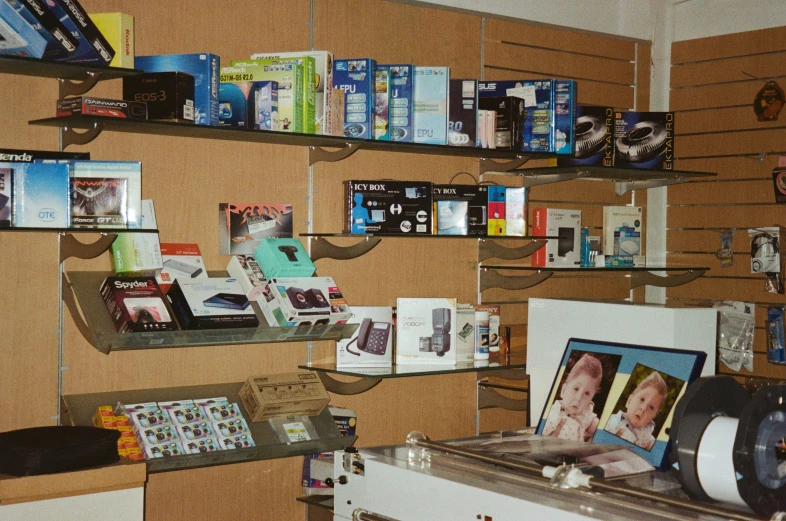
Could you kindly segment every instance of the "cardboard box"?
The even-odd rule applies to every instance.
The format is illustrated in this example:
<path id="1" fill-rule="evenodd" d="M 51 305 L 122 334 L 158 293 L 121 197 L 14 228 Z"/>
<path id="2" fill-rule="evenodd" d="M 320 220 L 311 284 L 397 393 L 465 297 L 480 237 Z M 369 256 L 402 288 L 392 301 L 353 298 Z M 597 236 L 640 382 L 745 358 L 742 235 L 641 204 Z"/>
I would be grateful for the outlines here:
<path id="1" fill-rule="evenodd" d="M 553 149 L 554 153 L 565 156 L 572 156 L 575 151 L 575 130 L 574 126 L 576 102 L 577 98 L 576 87 L 576 82 L 573 80 L 554 80 L 554 97 L 553 101 L 554 113 L 552 120 Z"/>
<path id="2" fill-rule="evenodd" d="M 576 105 L 575 110 L 574 128 L 575 138 L 575 150 L 573 155 L 560 155 L 557 159 L 557 166 L 591 165 L 596 166 L 612 166 L 614 151 L 613 137 L 615 113 L 613 107 L 585 105 Z"/>
<path id="3" fill-rule="evenodd" d="M 277 416 L 294 415 L 311 416 L 318 415 L 331 400 L 316 372 L 301 372 L 249 377 L 240 390 L 239 395 L 246 410 L 252 421 L 261 421 Z"/>
<path id="4" fill-rule="evenodd" d="M 286 53 L 262 55 L 256 55 L 252 56 L 252 60 L 262 60 L 269 59 L 274 60 L 274 63 L 296 63 L 302 66 L 302 74 L 301 79 L 302 85 L 300 90 L 301 96 L 298 101 L 302 106 L 302 132 L 308 134 L 317 134 L 317 118 L 316 113 L 317 85 L 319 81 L 324 81 L 324 76 L 318 77 L 319 74 L 316 61 L 316 56 L 306 52 L 295 52 L 293 53 Z"/>
<path id="5" fill-rule="evenodd" d="M 471 79 L 451 79 L 449 85 L 449 95 L 448 142 L 451 146 L 474 147 L 478 146 L 477 122 L 478 118 L 478 101 L 477 80 Z"/>
<path id="6" fill-rule="evenodd" d="M 623 206 L 603 206 L 603 225 L 602 254 L 608 256 L 616 255 L 627 256 L 641 255 L 641 240 L 643 236 L 643 216 L 641 207 Z"/>
<path id="7" fill-rule="evenodd" d="M 370 234 L 376 233 L 389 234 L 431 234 L 432 198 L 433 188 L 431 182 L 367 181 L 350 180 L 344 182 L 345 194 L 345 231 L 349 233 Z"/>
<path id="8" fill-rule="evenodd" d="M 123 119 L 136 119 L 147 120 L 147 104 L 143 102 L 139 102 L 99 98 L 80 96 L 81 97 L 68 98 L 57 101 L 56 108 L 56 117 L 76 115 L 112 117 Z"/>
<path id="9" fill-rule="evenodd" d="M 134 69 L 135 63 L 134 16 L 125 13 L 115 12 L 113 13 L 89 13 L 89 17 L 98 29 L 115 51 L 115 54 L 110 64 L 111 67 L 128 68 Z"/>
<path id="10" fill-rule="evenodd" d="M 53 228 L 65 228 L 69 226 L 69 211 L 70 207 L 69 194 L 70 182 L 68 165 L 57 161 L 45 160 L 39 163 L 0 163 L 0 167 L 9 169 L 13 178 L 13 226 L 18 227 Z"/>
<path id="11" fill-rule="evenodd" d="M 502 236 L 506 235 L 506 196 L 507 186 L 491 185 L 488 188 L 488 219 L 487 234 L 490 236 Z"/>
<path id="12" fill-rule="evenodd" d="M 183 72 L 156 72 L 123 77 L 123 99 L 128 100 L 147 103 L 147 117 L 151 120 L 164 120 L 194 123 L 194 101 L 195 89 L 193 76 Z"/>
<path id="13" fill-rule="evenodd" d="M 458 359 L 458 351 L 456 343 L 456 298 L 397 298 L 396 345 L 396 364 L 439 364 L 454 365 Z"/>
<path id="14" fill-rule="evenodd" d="M 674 148 L 674 112 L 629 112 L 615 112 L 614 135 L 614 167 L 665 170 L 673 170 Z"/>
<path id="15" fill-rule="evenodd" d="M 278 113 L 278 81 L 240 81 L 232 82 L 224 81 L 229 76 L 225 71 L 234 69 L 223 67 L 221 76 L 222 80 L 219 89 L 219 126 L 279 131 Z"/>
<path id="16" fill-rule="evenodd" d="M 414 142 L 418 143 L 435 144 L 443 145 L 447 143 L 448 106 L 448 89 L 450 77 L 450 67 L 425 67 L 415 66 L 414 99 Z"/>
<path id="17" fill-rule="evenodd" d="M 282 327 L 339 324 L 344 324 L 351 318 L 352 312 L 339 288 L 331 277 L 298 277 L 294 278 L 271 278 L 264 291 L 264 298 L 258 300 L 268 324 L 272 327 Z"/>
<path id="18" fill-rule="evenodd" d="M 489 352 L 492 356 L 500 350 L 500 306 L 484 305 L 474 305 L 474 312 L 489 312 L 488 343 Z"/>
<path id="19" fill-rule="evenodd" d="M 390 367 L 393 362 L 393 343 L 394 331 L 393 308 L 388 306 L 378 307 L 353 307 L 353 315 L 347 324 L 361 324 L 353 335 L 349 338 L 338 341 L 336 345 L 337 352 L 336 359 L 337 367 Z"/>
<path id="20" fill-rule="evenodd" d="M 479 82 L 478 87 L 480 99 L 487 97 L 516 96 L 525 100 L 526 116 L 523 126 L 523 131 L 520 137 L 520 150 L 532 152 L 553 152 L 553 100 L 554 80 L 505 80 L 507 81 Z"/>
<path id="21" fill-rule="evenodd" d="M 315 273 L 316 269 L 299 239 L 293 238 L 263 238 L 254 255 L 262 270 L 268 278 L 291 277 L 310 277 Z"/>
<path id="22" fill-rule="evenodd" d="M 303 89 L 304 85 L 303 78 L 307 71 L 304 71 L 304 65 L 297 60 L 289 61 L 282 61 L 270 59 L 261 59 L 259 60 L 240 60 L 232 61 L 229 67 L 224 67 L 222 77 L 224 82 L 261 81 L 274 81 L 278 83 L 278 119 L 279 131 L 301 133 L 305 132 L 304 123 Z"/>
<path id="23" fill-rule="evenodd" d="M 155 281 L 152 277 L 107 277 L 102 284 L 100 292 L 115 326 L 119 333 L 146 331 L 170 331 L 178 329 L 163 295 Z"/>
<path id="24" fill-rule="evenodd" d="M 388 104 L 389 117 L 388 126 L 391 141 L 413 142 L 414 96 L 413 88 L 414 78 L 414 66 L 405 64 L 387 64 L 377 65 L 377 69 L 389 70 L 390 93 Z"/>
<path id="25" fill-rule="evenodd" d="M 558 236 L 558 239 L 550 239 L 545 246 L 541 248 L 532 255 L 531 265 L 541 267 L 580 267 L 581 221 L 581 210 L 576 210 L 541 208 L 534 208 L 533 216 L 532 232 L 534 236 Z"/>
<path id="26" fill-rule="evenodd" d="M 160 248 L 162 259 L 162 270 L 156 275 L 156 279 L 163 292 L 166 294 L 176 278 L 184 278 L 187 280 L 204 279 L 208 277 L 198 244 L 166 243 L 161 243 Z"/>
<path id="27" fill-rule="evenodd" d="M 332 89 L 331 110 L 331 120 L 329 126 L 332 130 L 330 135 L 339 136 L 344 136 L 345 110 L 345 98 L 344 91 L 336 88 Z"/>
<path id="28" fill-rule="evenodd" d="M 374 89 L 376 62 L 372 59 L 351 59 L 334 61 L 333 87 L 340 89 L 344 92 L 345 107 L 344 112 L 344 136 L 353 138 L 366 139 L 373 139 L 374 113 Z"/>
<path id="29" fill-rule="evenodd" d="M 247 255 L 234 255 L 230 259 L 227 269 L 229 276 L 237 279 L 244 291 L 249 301 L 256 301 L 263 296 L 264 290 L 267 283 L 267 279 L 263 271 L 253 256 Z"/>
<path id="30" fill-rule="evenodd" d="M 183 329 L 253 328 L 258 326 L 259 322 L 254 311 L 236 279 L 228 278 L 208 278 L 199 280 L 176 279 L 166 296 L 179 323 Z"/>
<path id="31" fill-rule="evenodd" d="M 476 329 L 475 312 L 474 306 L 470 304 L 457 304 L 456 319 L 456 339 L 457 361 L 468 361 L 474 359 L 475 347 L 475 333 Z"/>
<path id="32" fill-rule="evenodd" d="M 119 275 L 130 276 L 141 276 L 156 277 L 163 267 L 163 262 L 160 248 L 159 237 L 157 233 L 120 233 L 111 246 L 112 259 L 115 273 Z"/>

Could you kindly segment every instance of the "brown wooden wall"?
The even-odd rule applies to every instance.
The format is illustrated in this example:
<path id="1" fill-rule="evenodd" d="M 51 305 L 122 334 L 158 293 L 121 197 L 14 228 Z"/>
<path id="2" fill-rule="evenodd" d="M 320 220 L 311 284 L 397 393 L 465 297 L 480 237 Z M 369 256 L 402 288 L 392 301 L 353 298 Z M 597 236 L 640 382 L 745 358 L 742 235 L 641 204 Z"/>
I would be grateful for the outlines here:
<path id="1" fill-rule="evenodd" d="M 496 20 L 483 21 L 481 17 L 379 0 L 314 0 L 313 48 L 332 50 L 337 58 L 370 56 L 382 61 L 450 66 L 453 77 L 497 79 L 559 76 L 579 79 L 579 101 L 645 109 L 648 98 L 649 45 Z M 458 171 L 477 172 L 478 160 L 361 151 L 343 162 L 318 164 L 313 169 L 315 192 L 308 195 L 308 157 L 306 148 L 107 133 L 78 150 L 89 150 L 93 158 L 143 161 L 143 198 L 154 198 L 162 242 L 198 242 L 208 269 L 224 269 L 228 258 L 219 254 L 214 210 L 220 201 L 291 202 L 295 211 L 295 233 L 307 232 L 307 197 L 314 197 L 314 232 L 340 231 L 341 180 L 353 178 L 425 179 L 445 183 Z M 56 237 L 50 234 L 0 234 L 0 262 L 4 272 L 0 292 L 0 431 L 53 423 L 57 405 L 58 273 Z M 260 51 L 293 51 L 309 48 L 310 0 L 292 0 L 276 12 L 276 20 L 243 0 L 225 0 L 217 13 L 214 3 L 103 0 L 82 0 L 88 11 L 125 11 L 136 17 L 136 54 L 215 52 L 227 63 Z M 308 359 L 304 343 L 152 350 L 101 355 L 81 338 L 69 315 L 65 317 L 64 394 L 240 381 L 252 374 L 291 371 Z M 147 521 L 186 519 L 198 512 L 203 519 L 302 519 L 303 507 L 293 499 L 300 494 L 300 457 L 150 475 L 146 495 Z M 353 305 L 394 305 L 396 296 L 454 296 L 465 302 L 477 301 L 477 253 L 474 241 L 385 240 L 369 255 L 345 262 L 321 260 L 318 272 L 333 276 Z M 473 435 L 475 431 L 475 374 L 386 380 L 369 392 L 353 397 L 333 396 L 333 404 L 358 410 L 360 446 L 401 443 L 409 432 L 418 428 L 435 439 Z M 52 116 L 57 95 L 56 81 L 1 75 L 0 125 L 4 129 L 1 147 L 57 149 L 56 130 L 26 125 L 27 120 Z M 592 229 L 601 226 L 601 204 L 629 204 L 630 196 L 615 198 L 611 183 L 575 182 L 538 188 L 531 191 L 531 204 L 580 208 Z M 629 297 L 626 280 L 555 280 L 519 295 L 484 294 L 484 300 L 524 300 L 533 295 L 617 299 Z M 526 304 L 510 304 L 503 307 L 503 323 L 514 326 L 514 345 L 520 353 L 525 347 Z M 490 410 L 483 413 L 481 430 L 523 426 L 524 414 Z M 111 261 L 106 256 L 90 261 L 68 260 L 66 269 L 109 270 Z M 334 361 L 335 343 L 321 342 L 312 351 L 313 362 Z M 103 83 L 90 94 L 120 97 L 119 81 Z M 496 176 L 498 182 L 515 184 L 516 179 Z"/>
<path id="2" fill-rule="evenodd" d="M 678 169 L 718 172 L 717 179 L 669 187 L 667 248 L 669 262 L 712 267 L 709 272 L 693 283 L 667 291 L 668 299 L 678 305 L 706 305 L 715 300 L 736 300 L 757 303 L 756 316 L 754 375 L 777 378 L 786 378 L 786 368 L 768 364 L 766 354 L 766 306 L 771 303 L 784 304 L 784 296 L 765 292 L 764 276 L 750 273 L 750 242 L 747 229 L 784 224 L 784 207 L 774 204 L 771 170 L 777 165 L 779 153 L 786 151 L 784 128 L 786 121 L 782 114 L 779 121 L 759 122 L 753 110 L 754 96 L 770 77 L 783 84 L 786 38 L 782 27 L 674 43 L 672 50 L 670 108 L 675 111 L 675 164 Z M 720 230 L 734 227 L 734 266 L 722 269 L 714 253 L 720 248 Z M 719 372 L 730 373 L 729 369 L 720 363 Z M 752 375 L 743 368 L 741 375 Z"/>

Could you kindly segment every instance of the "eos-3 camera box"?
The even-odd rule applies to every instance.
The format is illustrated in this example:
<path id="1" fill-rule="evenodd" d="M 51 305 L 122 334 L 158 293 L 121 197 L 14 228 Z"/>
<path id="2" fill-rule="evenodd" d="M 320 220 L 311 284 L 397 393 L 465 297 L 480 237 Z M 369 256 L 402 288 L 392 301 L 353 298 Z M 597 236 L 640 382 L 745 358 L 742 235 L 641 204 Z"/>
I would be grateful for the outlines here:
<path id="1" fill-rule="evenodd" d="M 397 298 L 396 344 L 396 364 L 447 364 L 454 365 L 458 360 L 455 328 L 457 303 L 455 298 Z"/>
<path id="2" fill-rule="evenodd" d="M 344 136 L 352 138 L 369 139 L 374 139 L 374 119 L 375 115 L 374 96 L 376 62 L 372 59 L 351 59 L 334 61 L 333 87 L 342 90 L 345 98 L 344 115 Z"/>
<path id="3" fill-rule="evenodd" d="M 562 155 L 557 158 L 557 166 L 591 165 L 596 166 L 612 166 L 614 153 L 613 137 L 615 117 L 615 112 L 613 107 L 585 105 L 576 105 L 575 110 L 574 128 L 575 138 L 575 150 L 573 155 Z"/>
<path id="4" fill-rule="evenodd" d="M 284 327 L 302 325 L 313 325 L 344 324 L 353 315 L 342 293 L 331 277 L 296 277 L 294 278 L 271 278 L 264 293 L 264 297 L 258 300 L 268 324 L 272 327 Z"/>
<path id="5" fill-rule="evenodd" d="M 330 401 L 330 397 L 316 373 L 305 371 L 301 372 L 249 377 L 239 391 L 240 398 L 252 422 L 261 421 L 277 416 L 288 415 L 311 416 L 318 415 Z"/>
<path id="6" fill-rule="evenodd" d="M 479 185 L 461 185 L 450 184 L 446 185 L 433 185 L 433 226 L 435 235 L 486 235 L 488 208 L 487 196 L 488 186 Z"/>
<path id="7" fill-rule="evenodd" d="M 559 238 L 548 240 L 546 245 L 534 253 L 531 259 L 531 265 L 541 267 L 580 267 L 581 219 L 581 210 L 554 209 L 550 208 L 534 208 L 533 212 L 532 233 L 536 236 L 556 236 Z"/>
<path id="8" fill-rule="evenodd" d="M 212 329 L 223 328 L 256 327 L 260 324 L 251 305 L 238 281 L 233 278 L 212 278 L 189 280 L 179 278 L 175 280 L 166 297 L 171 305 L 175 316 L 183 329 Z"/>
<path id="9" fill-rule="evenodd" d="M 163 295 L 153 277 L 107 277 L 101 285 L 100 291 L 116 329 L 119 333 L 146 331 L 169 331 L 178 329 Z"/>
<path id="10" fill-rule="evenodd" d="M 638 112 L 615 112 L 614 133 L 614 167 L 666 170 L 673 170 L 674 146 L 674 112 Z"/>
<path id="11" fill-rule="evenodd" d="M 195 89 L 193 76 L 183 72 L 156 72 L 123 77 L 123 100 L 147 103 L 147 117 L 151 120 L 164 120 L 194 123 L 194 101 Z"/>
<path id="12" fill-rule="evenodd" d="M 432 195 L 433 185 L 428 182 L 370 181 L 350 180 L 345 182 L 345 231 L 349 233 L 366 234 L 422 234 L 427 235 L 431 233 Z"/>

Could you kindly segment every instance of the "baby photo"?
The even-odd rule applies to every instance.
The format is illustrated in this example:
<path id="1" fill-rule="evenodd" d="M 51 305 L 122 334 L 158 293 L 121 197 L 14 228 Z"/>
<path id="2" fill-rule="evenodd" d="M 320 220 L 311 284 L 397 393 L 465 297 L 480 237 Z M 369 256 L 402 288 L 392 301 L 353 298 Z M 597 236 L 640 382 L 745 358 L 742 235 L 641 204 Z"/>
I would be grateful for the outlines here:
<path id="1" fill-rule="evenodd" d="M 598 353 L 591 353 L 577 350 L 572 352 L 568 359 L 553 403 L 550 408 L 541 434 L 565 440 L 580 441 L 591 441 L 596 430 L 612 383 L 621 359 L 621 355 Z"/>
<path id="2" fill-rule="evenodd" d="M 651 450 L 662 426 L 673 406 L 684 381 L 678 379 L 640 364 L 636 364 L 615 407 L 613 413 L 602 429 L 647 451 Z"/>

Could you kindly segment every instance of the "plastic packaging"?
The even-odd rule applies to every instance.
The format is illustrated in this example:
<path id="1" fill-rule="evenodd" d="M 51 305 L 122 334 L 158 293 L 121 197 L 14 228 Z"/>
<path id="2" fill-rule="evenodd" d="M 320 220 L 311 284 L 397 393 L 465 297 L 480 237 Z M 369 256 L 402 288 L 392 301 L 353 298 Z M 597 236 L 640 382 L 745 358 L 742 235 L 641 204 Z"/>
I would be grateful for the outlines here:
<path id="1" fill-rule="evenodd" d="M 749 371 L 753 371 L 753 349 L 755 317 L 755 304 L 733 301 L 721 301 L 715 303 L 714 307 L 718 310 L 718 338 L 719 360 L 732 370 L 739 371 L 743 367 Z"/>
<path id="2" fill-rule="evenodd" d="M 476 330 L 474 360 L 484 360 L 489 358 L 489 329 L 490 313 L 487 311 L 477 311 L 475 314 Z"/>

